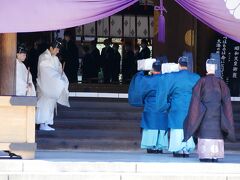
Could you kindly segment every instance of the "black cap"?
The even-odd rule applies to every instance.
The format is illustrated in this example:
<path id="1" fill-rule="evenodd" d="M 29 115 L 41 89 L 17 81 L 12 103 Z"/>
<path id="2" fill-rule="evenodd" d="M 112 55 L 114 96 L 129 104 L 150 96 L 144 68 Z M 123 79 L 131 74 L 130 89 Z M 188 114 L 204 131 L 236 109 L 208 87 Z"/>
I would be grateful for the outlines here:
<path id="1" fill-rule="evenodd" d="M 187 67 L 188 65 L 188 58 L 189 57 L 183 56 L 178 59 L 178 63 L 182 66 L 183 66 Z"/>
<path id="2" fill-rule="evenodd" d="M 70 31 L 64 31 L 64 36 L 66 36 L 71 37 L 72 35 Z"/>
<path id="3" fill-rule="evenodd" d="M 57 39 L 53 41 L 50 45 L 52 48 L 56 48 L 60 49 L 62 45 L 62 39 L 61 38 L 57 38 Z"/>
<path id="4" fill-rule="evenodd" d="M 17 53 L 25 53 L 26 54 L 27 53 L 27 49 L 25 45 L 26 44 L 19 44 L 17 47 Z"/>
<path id="5" fill-rule="evenodd" d="M 212 58 L 211 59 L 207 59 L 206 64 L 213 64 L 217 65 L 218 64 L 216 59 Z"/>
<path id="6" fill-rule="evenodd" d="M 105 39 L 103 43 L 105 45 L 110 45 L 111 43 L 111 39 L 107 38 L 109 39 Z"/>
<path id="7" fill-rule="evenodd" d="M 160 72 L 161 70 L 161 66 L 162 64 L 160 60 L 157 60 L 153 63 L 152 68 L 153 70 L 157 72 Z"/>

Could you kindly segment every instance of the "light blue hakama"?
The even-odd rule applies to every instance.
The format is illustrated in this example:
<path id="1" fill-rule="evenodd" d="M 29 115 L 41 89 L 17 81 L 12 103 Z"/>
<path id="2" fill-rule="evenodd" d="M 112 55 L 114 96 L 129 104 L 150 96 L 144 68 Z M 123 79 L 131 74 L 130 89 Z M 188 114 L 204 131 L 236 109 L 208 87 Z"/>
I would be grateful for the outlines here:
<path id="1" fill-rule="evenodd" d="M 153 130 L 143 129 L 142 135 L 141 148 L 144 149 L 161 150 L 167 150 L 168 148 L 168 133 L 165 134 L 165 130 Z"/>
<path id="2" fill-rule="evenodd" d="M 195 148 L 195 144 L 192 137 L 186 142 L 182 142 L 184 138 L 183 129 L 171 129 L 170 132 L 169 149 L 167 149 L 171 152 L 176 152 L 183 153 L 181 152 L 188 153 L 192 152 Z"/>

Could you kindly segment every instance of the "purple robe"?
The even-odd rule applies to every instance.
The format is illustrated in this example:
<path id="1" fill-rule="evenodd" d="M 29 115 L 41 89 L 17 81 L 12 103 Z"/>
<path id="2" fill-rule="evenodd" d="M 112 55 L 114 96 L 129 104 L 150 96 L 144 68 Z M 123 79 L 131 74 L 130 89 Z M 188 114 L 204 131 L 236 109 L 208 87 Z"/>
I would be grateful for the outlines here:
<path id="1" fill-rule="evenodd" d="M 186 141 L 192 136 L 194 136 L 203 139 L 223 139 L 227 138 L 232 141 L 236 140 L 235 139 L 234 126 L 232 109 L 231 98 L 228 88 L 224 81 L 218 78 L 213 75 L 207 75 L 199 80 L 195 86 L 193 92 L 189 109 L 188 114 L 185 120 L 184 127 L 184 141 Z"/>

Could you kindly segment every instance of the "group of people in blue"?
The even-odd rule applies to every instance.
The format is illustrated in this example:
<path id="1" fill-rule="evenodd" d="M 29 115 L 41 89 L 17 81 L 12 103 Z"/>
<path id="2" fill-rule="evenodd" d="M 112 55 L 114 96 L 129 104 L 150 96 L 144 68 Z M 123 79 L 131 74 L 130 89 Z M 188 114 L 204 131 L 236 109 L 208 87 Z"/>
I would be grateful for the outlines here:
<path id="1" fill-rule="evenodd" d="M 227 138 L 234 141 L 235 137 L 234 132 L 234 127 L 231 102 L 231 98 L 228 87 L 223 80 L 215 76 L 217 68 L 217 60 L 213 59 L 207 60 L 206 65 L 207 75 L 201 78 L 198 74 L 192 72 L 188 70 L 189 61 L 189 57 L 183 56 L 178 59 L 178 72 L 162 73 L 162 61 L 156 60 L 152 65 L 152 69 L 149 74 L 144 71 L 137 72 L 132 79 L 129 88 L 128 97 L 130 105 L 144 107 L 141 123 L 142 133 L 141 148 L 147 150 L 147 153 L 163 153 L 167 151 L 172 152 L 174 157 L 189 157 L 190 153 L 194 151 L 197 142 L 197 149 L 200 161 L 209 162 L 215 162 L 224 157 L 224 139 Z"/>

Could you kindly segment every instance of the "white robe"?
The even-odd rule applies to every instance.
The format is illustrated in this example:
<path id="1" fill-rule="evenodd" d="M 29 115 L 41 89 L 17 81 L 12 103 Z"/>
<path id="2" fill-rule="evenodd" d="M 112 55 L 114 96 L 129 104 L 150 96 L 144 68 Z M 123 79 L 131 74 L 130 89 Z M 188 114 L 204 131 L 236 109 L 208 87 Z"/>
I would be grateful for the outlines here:
<path id="1" fill-rule="evenodd" d="M 41 124 L 43 123 L 51 125 L 53 124 L 54 108 L 56 105 L 56 103 L 58 103 L 65 106 L 70 107 L 68 98 L 69 92 L 68 90 L 69 82 L 64 72 L 63 71 L 62 66 L 57 56 L 52 56 L 49 50 L 46 50 L 45 52 L 40 55 L 38 65 L 37 89 L 38 98 L 37 107 L 37 113 L 36 122 L 37 124 Z"/>
<path id="2" fill-rule="evenodd" d="M 28 71 L 26 67 L 20 60 L 16 59 L 16 95 L 19 96 L 36 96 L 36 93 L 34 85 L 32 81 L 32 76 L 30 71 L 28 75 Z M 31 88 L 27 88 L 28 83 L 29 84 L 31 84 Z"/>

